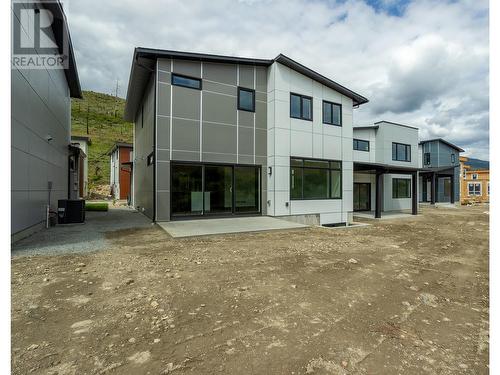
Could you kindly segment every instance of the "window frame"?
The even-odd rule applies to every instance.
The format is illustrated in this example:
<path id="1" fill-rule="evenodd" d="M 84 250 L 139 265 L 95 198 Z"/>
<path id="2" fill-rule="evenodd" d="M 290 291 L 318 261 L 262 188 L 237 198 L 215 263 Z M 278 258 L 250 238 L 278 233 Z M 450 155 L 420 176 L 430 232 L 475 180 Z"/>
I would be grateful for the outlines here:
<path id="1" fill-rule="evenodd" d="M 196 90 L 202 91 L 202 79 L 200 78 L 190 76 L 182 74 L 175 73 L 171 73 L 171 85 L 174 86 L 186 88 Z M 197 88 L 189 86 L 176 83 L 174 83 L 174 79 L 176 76 L 179 77 L 187 79 L 194 80 L 199 82 L 199 88 Z"/>
<path id="2" fill-rule="evenodd" d="M 336 200 L 343 199 L 343 165 L 341 160 L 330 160 L 326 159 L 308 158 L 290 156 L 290 160 L 289 183 L 289 197 L 290 201 L 296 201 L 319 200 Z M 327 177 L 328 183 L 328 197 L 324 198 L 304 198 L 304 175 L 302 172 L 301 178 L 302 183 L 301 190 L 301 197 L 299 198 L 292 197 L 291 190 L 292 192 L 292 168 L 298 168 L 302 171 L 305 169 L 316 170 L 324 170 L 328 171 Z M 340 171 L 340 196 L 336 197 L 332 197 L 332 193 L 331 174 L 332 171 Z M 318 167 L 305 166 L 305 161 L 313 161 L 328 162 L 328 167 L 324 168 Z M 298 166 L 292 165 L 291 160 L 293 159 L 302 161 L 302 166 Z M 338 163 L 340 164 L 339 168 L 331 167 L 332 163 Z"/>
<path id="3" fill-rule="evenodd" d="M 392 142 L 392 160 L 394 161 L 407 162 L 411 162 L 411 144 L 405 144 L 397 142 Z M 405 153 L 406 159 L 404 160 L 398 159 L 398 155 L 397 148 L 398 145 L 403 146 L 405 146 L 406 150 Z M 394 145 L 396 145 L 396 152 L 394 156 L 394 153 Z"/>
<path id="4" fill-rule="evenodd" d="M 451 153 L 450 156 L 450 161 L 452 165 L 456 163 L 456 157 L 454 153 Z"/>
<path id="5" fill-rule="evenodd" d="M 322 123 L 324 124 L 342 127 L 342 105 L 339 103 L 332 102 L 324 100 L 322 102 Z M 331 122 L 325 122 L 324 113 L 324 105 L 327 104 L 331 106 L 332 107 L 331 116 Z M 338 106 L 340 110 L 339 117 L 340 123 L 336 125 L 333 121 L 333 108 L 334 106 Z"/>
<path id="6" fill-rule="evenodd" d="M 431 163 L 431 161 L 430 152 L 425 152 L 424 155 L 424 165 L 430 165 Z"/>
<path id="7" fill-rule="evenodd" d="M 480 182 L 469 182 L 467 185 L 467 192 L 468 196 L 482 196 L 482 183 Z M 473 194 L 471 194 L 470 186 L 474 186 L 473 190 Z M 479 186 L 479 189 L 478 194 L 475 188 L 477 186 Z"/>
<path id="8" fill-rule="evenodd" d="M 370 152 L 370 141 L 354 138 L 353 139 L 353 150 L 357 151 L 366 152 Z M 359 142 L 366 142 L 368 146 L 368 148 L 367 150 L 361 149 L 355 147 L 355 144 L 359 144 Z"/>
<path id="9" fill-rule="evenodd" d="M 472 173 L 472 180 L 477 180 L 478 178 L 478 174 L 476 173 Z"/>
<path id="10" fill-rule="evenodd" d="M 411 199 L 412 197 L 412 193 L 411 178 L 392 178 L 392 199 Z M 408 196 L 399 196 L 399 185 L 395 193 L 394 187 L 396 181 L 396 185 L 398 185 L 399 181 L 406 181 L 404 182 L 408 184 L 407 192 L 408 190 Z"/>
<path id="11" fill-rule="evenodd" d="M 251 112 L 255 113 L 256 103 L 256 93 L 254 89 L 247 88 L 239 86 L 237 88 L 237 109 L 240 110 L 244 111 Z M 244 91 L 252 93 L 252 99 L 253 97 L 252 104 L 252 110 L 247 109 L 240 106 L 240 92 L 243 91 Z"/>
<path id="12" fill-rule="evenodd" d="M 292 92 L 290 92 L 290 118 L 293 118 L 308 121 L 313 121 L 313 98 L 310 96 L 300 94 Z M 295 116 L 292 115 L 292 96 L 296 96 L 300 98 L 300 115 L 299 117 Z M 306 99 L 310 100 L 311 106 L 311 117 L 309 118 L 305 118 L 303 114 L 303 100 Z"/>

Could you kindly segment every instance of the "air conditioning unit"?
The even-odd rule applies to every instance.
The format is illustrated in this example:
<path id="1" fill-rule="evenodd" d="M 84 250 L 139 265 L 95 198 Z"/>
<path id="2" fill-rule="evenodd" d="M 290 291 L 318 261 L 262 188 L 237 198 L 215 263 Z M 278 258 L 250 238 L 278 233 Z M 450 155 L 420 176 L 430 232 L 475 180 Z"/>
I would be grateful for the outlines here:
<path id="1" fill-rule="evenodd" d="M 85 200 L 81 199 L 72 200 L 68 199 L 58 200 L 58 224 L 81 223 L 85 222 Z"/>

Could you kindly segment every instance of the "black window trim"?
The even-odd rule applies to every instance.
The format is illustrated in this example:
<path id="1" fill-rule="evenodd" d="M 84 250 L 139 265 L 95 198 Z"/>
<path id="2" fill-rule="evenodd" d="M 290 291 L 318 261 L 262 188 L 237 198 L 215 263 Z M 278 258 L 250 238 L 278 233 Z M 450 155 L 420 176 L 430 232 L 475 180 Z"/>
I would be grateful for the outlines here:
<path id="1" fill-rule="evenodd" d="M 342 127 L 343 123 L 342 118 L 342 105 L 339 103 L 323 100 L 322 105 L 322 123 L 324 124 L 331 125 L 335 126 Z M 340 124 L 337 124 L 333 123 L 333 110 L 331 114 L 332 122 L 325 122 L 324 119 L 324 104 L 328 104 L 332 106 L 337 106 L 340 108 L 340 112 L 339 116 Z"/>
<path id="2" fill-rule="evenodd" d="M 290 196 L 289 194 L 290 201 L 296 201 L 319 200 L 336 200 L 343 199 L 343 165 L 342 160 L 334 160 L 313 158 L 309 158 L 290 156 L 290 165 L 289 180 Z M 302 182 L 301 194 L 302 198 L 292 198 L 291 194 L 292 178 L 292 174 L 291 172 L 292 168 L 313 169 L 323 169 L 328 171 L 328 198 L 304 198 L 303 184 Z M 330 171 L 340 171 L 340 197 L 331 197 L 331 182 Z M 304 166 L 304 160 L 328 162 L 329 164 L 327 168 L 316 167 Z M 291 166 L 291 160 L 293 159 L 302 160 L 302 166 Z M 340 168 L 334 168 L 330 167 L 330 162 L 336 162 L 340 163 Z"/>
<path id="3" fill-rule="evenodd" d="M 431 163 L 431 161 L 430 152 L 425 152 L 424 155 L 424 165 L 430 165 Z"/>
<path id="4" fill-rule="evenodd" d="M 365 140 L 361 139 L 353 138 L 353 150 L 365 152 L 369 152 L 370 150 L 370 141 Z M 354 142 L 359 143 L 360 141 L 362 142 L 366 142 L 368 145 L 368 150 L 358 149 L 360 148 L 354 148 Z"/>
<path id="5" fill-rule="evenodd" d="M 255 113 L 256 103 L 256 93 L 254 89 L 238 86 L 237 89 L 237 109 L 240 110 L 244 111 L 251 112 Z M 253 102 L 252 104 L 253 110 L 251 110 L 244 108 L 240 107 L 240 91 L 244 91 L 251 92 L 253 95 Z"/>
<path id="6" fill-rule="evenodd" d="M 397 142 L 392 142 L 392 145 L 396 145 L 396 153 L 395 157 L 393 153 L 392 157 L 392 160 L 395 161 L 407 162 L 411 162 L 411 145 Z M 408 152 L 406 152 L 407 159 L 403 160 L 398 159 L 397 156 L 397 145 L 402 145 L 406 147 L 407 147 Z M 392 146 L 391 148 L 391 153 L 392 151 Z"/>
<path id="7" fill-rule="evenodd" d="M 313 98 L 310 96 L 299 94 L 294 92 L 290 92 L 290 117 L 293 118 L 308 121 L 313 121 Z M 292 114 L 292 95 L 297 96 L 300 98 L 300 117 L 294 116 Z M 311 118 L 304 118 L 303 115 L 303 99 L 309 99 L 311 104 Z"/>
<path id="8" fill-rule="evenodd" d="M 154 164 L 154 152 L 149 153 L 146 159 L 147 166 L 152 166 L 150 165 Z"/>
<path id="9" fill-rule="evenodd" d="M 411 182 L 411 178 L 392 178 L 392 198 L 395 199 L 411 199 L 412 195 L 412 189 Z M 396 196 L 394 196 L 399 194 L 395 194 L 394 187 L 394 181 L 400 181 L 400 180 L 404 181 L 408 184 L 408 188 L 409 196 L 402 197 Z"/>
<path id="10" fill-rule="evenodd" d="M 200 78 L 190 76 L 182 74 L 175 73 L 171 73 L 171 84 L 174 86 L 182 87 L 195 90 L 202 90 L 202 79 Z M 199 82 L 199 88 L 196 88 L 189 86 L 182 85 L 174 83 L 174 77 L 176 76 L 188 79 L 195 80 Z"/>

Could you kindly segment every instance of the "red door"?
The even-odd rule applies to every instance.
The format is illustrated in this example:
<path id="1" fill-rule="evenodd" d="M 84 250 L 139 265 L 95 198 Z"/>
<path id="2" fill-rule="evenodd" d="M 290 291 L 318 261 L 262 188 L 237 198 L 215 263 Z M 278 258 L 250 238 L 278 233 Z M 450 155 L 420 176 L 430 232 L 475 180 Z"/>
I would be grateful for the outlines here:
<path id="1" fill-rule="evenodd" d="M 120 199 L 127 199 L 130 192 L 130 169 L 121 166 L 121 163 L 128 162 L 130 161 L 130 155 L 131 149 L 122 147 L 119 150 L 119 156 L 120 170 L 119 174 L 120 194 Z"/>

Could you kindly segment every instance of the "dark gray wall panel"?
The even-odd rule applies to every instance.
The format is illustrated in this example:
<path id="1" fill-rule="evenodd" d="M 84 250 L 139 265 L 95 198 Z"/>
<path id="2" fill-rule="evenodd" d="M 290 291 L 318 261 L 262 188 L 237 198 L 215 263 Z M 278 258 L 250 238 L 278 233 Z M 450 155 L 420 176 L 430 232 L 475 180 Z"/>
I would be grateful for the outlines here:
<path id="1" fill-rule="evenodd" d="M 169 59 L 158 59 L 158 69 L 161 70 L 169 72 L 171 71 L 171 60 Z"/>
<path id="2" fill-rule="evenodd" d="M 170 162 L 158 162 L 157 165 L 157 189 L 160 190 L 169 190 L 170 188 Z"/>
<path id="3" fill-rule="evenodd" d="M 249 88 L 254 88 L 254 66 L 240 65 L 239 68 L 239 86 Z"/>
<path id="4" fill-rule="evenodd" d="M 203 62 L 203 78 L 213 81 L 227 84 L 232 85 L 236 85 L 237 79 L 236 81 L 237 71 L 236 65 L 211 63 Z"/>
<path id="5" fill-rule="evenodd" d="M 170 220 L 170 192 L 165 192 L 161 191 L 157 193 L 157 220 L 160 221 L 166 221 Z"/>
<path id="6" fill-rule="evenodd" d="M 239 134 L 238 137 L 238 148 L 239 146 L 238 153 L 240 155 L 251 155 L 253 160 L 254 146 L 254 129 L 240 126 L 238 129 Z"/>
<path id="7" fill-rule="evenodd" d="M 225 154 L 211 153 L 207 152 L 207 153 L 203 152 L 203 160 L 204 162 L 223 163 L 237 163 L 237 158 L 235 154 Z"/>
<path id="8" fill-rule="evenodd" d="M 170 117 L 166 117 L 158 116 L 157 121 L 157 147 L 159 148 L 166 149 L 170 149 Z"/>
<path id="9" fill-rule="evenodd" d="M 255 129 L 255 151 L 256 155 L 261 156 L 266 156 L 267 154 L 267 131 L 265 130 L 259 129 Z"/>
<path id="10" fill-rule="evenodd" d="M 256 102 L 255 123 L 256 128 L 265 129 L 267 129 L 267 104 L 262 102 Z"/>
<path id="11" fill-rule="evenodd" d="M 203 122 L 203 135 L 202 133 L 203 142 L 202 148 L 203 152 L 225 153 L 232 154 L 236 154 L 237 129 L 236 126 L 221 125 Z"/>
<path id="12" fill-rule="evenodd" d="M 255 90 L 263 92 L 267 92 L 267 68 L 265 67 L 256 67 L 256 85 Z"/>
<path id="13" fill-rule="evenodd" d="M 172 123 L 172 149 L 175 150 L 196 151 L 200 151 L 200 125 L 199 121 L 188 120 L 173 118 Z"/>
<path id="14" fill-rule="evenodd" d="M 227 96 L 204 92 L 203 97 L 203 121 L 217 122 L 236 125 L 236 97 Z"/>
<path id="15" fill-rule="evenodd" d="M 200 101 L 201 91 L 177 86 L 172 86 L 173 91 L 172 92 L 172 113 L 173 117 L 180 117 L 184 118 L 189 119 L 199 120 L 200 116 Z"/>
<path id="16" fill-rule="evenodd" d="M 237 96 L 237 87 L 235 86 L 231 86 L 223 84 L 215 83 L 213 82 L 203 81 L 203 90 L 206 91 L 210 91 L 214 92 L 228 95 Z"/>
<path id="17" fill-rule="evenodd" d="M 169 84 L 159 84 L 158 87 L 158 104 L 157 113 L 160 115 L 166 116 L 170 116 L 170 100 L 171 88 Z"/>
<path id="18" fill-rule="evenodd" d="M 238 117 L 239 116 L 238 122 L 239 126 L 253 127 L 254 125 L 254 118 L 255 114 L 253 112 L 243 111 L 239 111 Z"/>
<path id="19" fill-rule="evenodd" d="M 196 61 L 182 60 L 174 60 L 173 63 L 173 73 L 176 73 L 194 77 L 201 78 L 201 63 Z"/>
<path id="20" fill-rule="evenodd" d="M 160 71 L 158 73 L 158 81 L 161 82 L 170 84 L 171 82 L 171 75 L 172 74 Z"/>
<path id="21" fill-rule="evenodd" d="M 200 157 L 200 152 L 182 151 L 173 150 L 172 153 L 172 160 L 175 161 L 199 161 Z"/>

